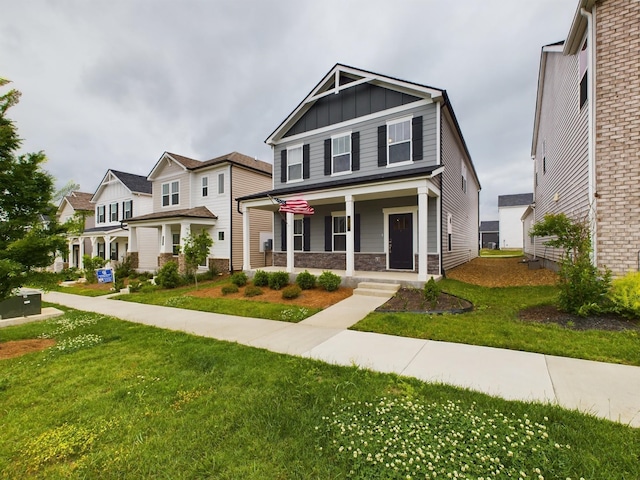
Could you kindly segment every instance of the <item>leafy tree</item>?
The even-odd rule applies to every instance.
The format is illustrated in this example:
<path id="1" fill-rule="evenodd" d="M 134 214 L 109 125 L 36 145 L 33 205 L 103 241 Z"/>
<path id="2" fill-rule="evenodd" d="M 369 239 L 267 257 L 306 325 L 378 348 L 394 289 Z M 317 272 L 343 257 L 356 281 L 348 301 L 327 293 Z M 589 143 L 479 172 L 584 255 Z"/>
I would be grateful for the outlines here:
<path id="1" fill-rule="evenodd" d="M 65 185 L 55 192 L 53 199 L 54 203 L 59 204 L 63 198 L 71 194 L 72 192 L 80 190 L 80 185 L 72 180 L 69 180 Z"/>
<path id="2" fill-rule="evenodd" d="M 197 270 L 198 266 L 205 262 L 208 257 L 210 249 L 213 244 L 213 240 L 206 230 L 202 230 L 200 234 L 196 235 L 192 232 L 187 238 L 184 243 L 183 250 L 187 272 L 188 275 L 192 274 L 194 275 L 196 290 L 198 286 L 197 281 Z"/>
<path id="3" fill-rule="evenodd" d="M 16 155 L 23 141 L 18 136 L 14 122 L 6 117 L 8 109 L 18 103 L 20 92 L 12 89 L 0 97 L 0 299 L 6 298 L 15 289 L 27 282 L 33 269 L 50 265 L 54 260 L 56 252 L 65 248 L 64 229 L 56 221 L 56 208 L 52 203 L 54 184 L 52 177 L 42 169 L 42 164 L 47 160 L 43 152 Z M 7 85 L 8 81 L 0 77 L 0 87 Z"/>
<path id="4" fill-rule="evenodd" d="M 561 212 L 560 214 L 546 214 L 543 220 L 533 225 L 530 234 L 541 237 L 550 237 L 544 244 L 563 250 L 559 275 L 559 302 L 560 308 L 568 312 L 584 316 L 590 313 L 599 311 L 605 306 L 607 293 L 611 284 L 611 273 L 607 269 L 602 275 L 591 261 L 591 241 L 589 223 L 584 219 L 571 219 Z"/>

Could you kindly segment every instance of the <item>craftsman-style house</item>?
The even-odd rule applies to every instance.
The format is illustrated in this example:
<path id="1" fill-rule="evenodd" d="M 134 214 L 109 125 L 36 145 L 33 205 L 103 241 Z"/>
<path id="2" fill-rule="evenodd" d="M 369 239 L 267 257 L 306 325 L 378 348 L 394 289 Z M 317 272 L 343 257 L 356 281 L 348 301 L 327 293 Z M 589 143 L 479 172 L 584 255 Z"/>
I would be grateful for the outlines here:
<path id="1" fill-rule="evenodd" d="M 274 220 L 273 264 L 290 272 L 306 268 L 342 270 L 346 277 L 354 277 L 356 271 L 397 271 L 415 273 L 417 281 L 424 281 L 478 256 L 478 201 L 480 184 L 446 91 L 343 65 L 337 63 L 265 141 L 273 148 L 275 174 L 271 190 L 238 198 L 244 215 L 245 245 L 254 233 L 254 227 L 247 214 L 256 211 L 270 211 Z M 245 255 L 243 269 L 249 270 L 257 268 L 252 259 Z M 298 211 L 286 205 L 303 205 Z"/>
<path id="2" fill-rule="evenodd" d="M 63 224 L 70 221 L 78 221 L 83 220 L 85 229 L 94 227 L 94 205 L 91 203 L 92 193 L 74 191 L 61 199 L 56 213 L 59 223 Z M 91 246 L 89 238 L 82 236 L 80 231 L 76 232 L 72 232 L 67 235 L 68 251 L 63 252 L 54 260 L 53 271 L 60 271 L 64 268 L 83 268 L 82 256 L 90 253 Z M 80 222 L 78 227 L 82 229 Z"/>

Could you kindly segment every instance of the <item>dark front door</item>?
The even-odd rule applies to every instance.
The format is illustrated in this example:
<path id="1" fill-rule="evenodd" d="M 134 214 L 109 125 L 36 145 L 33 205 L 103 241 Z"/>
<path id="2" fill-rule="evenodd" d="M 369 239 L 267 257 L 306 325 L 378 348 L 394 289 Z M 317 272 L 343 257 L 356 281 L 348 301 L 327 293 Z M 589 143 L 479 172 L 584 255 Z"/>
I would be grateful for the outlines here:
<path id="1" fill-rule="evenodd" d="M 79 245 L 73 245 L 72 247 L 73 257 L 71 260 L 71 264 L 68 266 L 73 267 L 79 267 L 80 262 L 79 264 L 80 257 L 79 252 L 80 248 Z M 82 239 L 79 241 L 83 241 Z"/>
<path id="2" fill-rule="evenodd" d="M 413 270 L 413 239 L 412 216 L 411 212 L 402 214 L 389 214 L 389 268 L 394 269 L 404 269 Z"/>

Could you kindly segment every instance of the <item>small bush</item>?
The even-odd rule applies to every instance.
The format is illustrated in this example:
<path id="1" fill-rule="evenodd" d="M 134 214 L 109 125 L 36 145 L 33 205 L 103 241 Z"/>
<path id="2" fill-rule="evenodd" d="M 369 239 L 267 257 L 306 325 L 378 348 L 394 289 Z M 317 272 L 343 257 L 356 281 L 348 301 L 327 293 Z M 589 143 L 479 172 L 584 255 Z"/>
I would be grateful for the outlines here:
<path id="1" fill-rule="evenodd" d="M 140 291 L 140 293 L 146 294 L 151 293 L 159 289 L 160 288 L 156 285 L 152 285 L 154 284 L 146 283 L 148 284 L 143 284 L 139 291 Z"/>
<path id="2" fill-rule="evenodd" d="M 612 310 L 615 312 L 628 318 L 640 318 L 640 272 L 630 272 L 624 277 L 614 280 L 608 295 L 609 300 L 612 302 Z"/>
<path id="3" fill-rule="evenodd" d="M 242 287 L 246 285 L 248 280 L 247 275 L 243 272 L 237 272 L 232 275 L 230 279 L 233 284 L 239 287 Z"/>
<path id="4" fill-rule="evenodd" d="M 210 268 L 205 272 L 199 273 L 198 272 L 197 277 L 199 281 L 213 280 L 219 273 L 217 269 L 218 268 L 212 267 L 214 268 Z"/>
<path id="5" fill-rule="evenodd" d="M 133 281 L 130 280 L 128 287 L 129 287 L 129 292 L 132 293 L 140 292 L 144 284 L 141 282 L 137 280 Z"/>
<path id="6" fill-rule="evenodd" d="M 181 277 L 178 271 L 178 266 L 176 262 L 171 261 L 168 262 L 159 269 L 158 274 L 155 281 L 158 286 L 168 289 L 175 288 L 180 285 L 181 281 Z"/>
<path id="7" fill-rule="evenodd" d="M 296 283 L 301 289 L 306 290 L 314 288 L 316 284 L 316 277 L 312 274 L 306 270 L 299 274 L 296 279 Z"/>
<path id="8" fill-rule="evenodd" d="M 87 283 L 93 283 L 97 282 L 97 278 L 95 270 L 104 267 L 106 260 L 98 256 L 94 257 L 90 257 L 89 255 L 84 255 L 83 257 L 84 273 Z"/>
<path id="9" fill-rule="evenodd" d="M 321 287 L 327 291 L 331 292 L 336 290 L 339 288 L 341 281 L 341 277 L 329 271 L 324 271 L 319 277 L 317 282 Z"/>
<path id="10" fill-rule="evenodd" d="M 257 270 L 254 275 L 253 280 L 252 279 L 253 283 L 256 287 L 263 287 L 268 285 L 269 283 L 269 274 L 266 272 L 261 270 Z"/>
<path id="11" fill-rule="evenodd" d="M 233 284 L 227 284 L 229 285 L 224 285 L 221 290 L 222 294 L 225 295 L 236 293 L 240 290 L 239 289 L 237 285 Z"/>
<path id="12" fill-rule="evenodd" d="M 125 288 L 124 280 L 125 279 L 116 277 L 115 280 L 113 289 L 117 292 Z"/>
<path id="13" fill-rule="evenodd" d="M 151 280 L 154 276 L 155 275 L 151 272 L 141 272 L 137 275 L 139 279 L 144 280 Z"/>
<path id="14" fill-rule="evenodd" d="M 256 296 L 264 294 L 263 293 L 262 289 L 254 285 L 249 285 L 245 287 L 244 294 L 245 297 L 251 297 Z"/>
<path id="15" fill-rule="evenodd" d="M 130 255 L 126 255 L 124 259 L 120 263 L 114 270 L 116 278 L 121 278 L 123 279 L 131 276 L 135 271 L 132 266 L 132 261 Z"/>
<path id="16" fill-rule="evenodd" d="M 275 290 L 279 290 L 288 285 L 289 283 L 289 273 L 282 271 L 274 272 L 269 274 L 268 284 L 269 288 Z"/>
<path id="17" fill-rule="evenodd" d="M 292 285 L 285 287 L 282 291 L 282 298 L 285 299 L 294 299 L 299 297 L 302 292 L 302 289 L 297 285 Z"/>
<path id="18" fill-rule="evenodd" d="M 63 281 L 75 281 L 79 279 L 81 275 L 81 273 L 78 269 L 77 267 L 69 267 L 71 268 L 63 269 L 59 274 Z"/>
<path id="19" fill-rule="evenodd" d="M 441 292 L 441 288 L 439 284 L 435 281 L 432 276 L 429 281 L 424 284 L 423 291 L 423 297 L 426 302 L 429 302 L 432 308 L 436 305 L 439 296 Z"/>

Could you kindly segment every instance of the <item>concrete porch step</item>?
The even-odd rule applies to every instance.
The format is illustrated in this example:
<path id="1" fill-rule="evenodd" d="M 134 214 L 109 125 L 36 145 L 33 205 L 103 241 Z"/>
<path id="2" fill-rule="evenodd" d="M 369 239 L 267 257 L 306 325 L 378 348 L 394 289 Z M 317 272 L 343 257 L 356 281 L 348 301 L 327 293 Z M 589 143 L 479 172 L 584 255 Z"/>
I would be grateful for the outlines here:
<path id="1" fill-rule="evenodd" d="M 401 286 L 398 284 L 384 283 L 366 282 L 362 282 L 358 284 L 358 286 L 353 292 L 354 295 L 361 295 L 372 296 L 385 297 L 389 298 L 393 296 L 398 290 Z"/>

